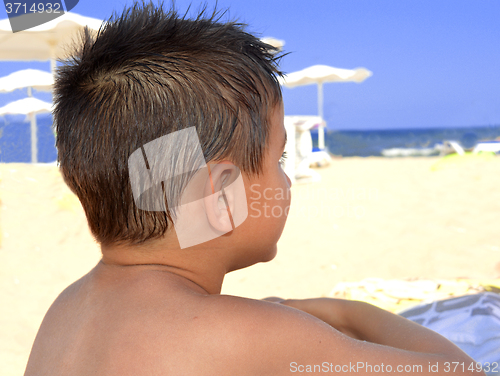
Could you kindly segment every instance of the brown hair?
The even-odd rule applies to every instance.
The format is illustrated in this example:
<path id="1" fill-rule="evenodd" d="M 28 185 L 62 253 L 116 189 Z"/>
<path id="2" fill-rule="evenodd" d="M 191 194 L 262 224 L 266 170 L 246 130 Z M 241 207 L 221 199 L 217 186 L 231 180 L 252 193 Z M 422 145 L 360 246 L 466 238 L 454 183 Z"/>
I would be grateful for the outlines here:
<path id="1" fill-rule="evenodd" d="M 119 17 L 115 15 L 94 35 L 86 29 L 82 34 L 82 40 L 73 56 L 58 69 L 55 86 L 54 126 L 57 133 L 56 145 L 61 172 L 67 184 L 79 198 L 85 211 L 91 231 L 101 244 L 126 243 L 133 244 L 160 237 L 165 233 L 171 222 L 171 213 L 140 210 L 134 203 L 128 169 L 128 158 L 133 152 L 147 143 L 172 132 L 195 126 L 206 161 L 228 158 L 243 171 L 249 174 L 258 174 L 261 170 L 269 133 L 268 120 L 270 112 L 281 100 L 281 91 L 276 76 L 282 74 L 278 71 L 274 48 L 245 31 L 244 25 L 233 22 L 220 23 L 221 14 L 217 12 L 208 17 L 203 10 L 195 20 L 179 16 L 175 10 L 166 11 L 151 4 L 136 3 Z"/>

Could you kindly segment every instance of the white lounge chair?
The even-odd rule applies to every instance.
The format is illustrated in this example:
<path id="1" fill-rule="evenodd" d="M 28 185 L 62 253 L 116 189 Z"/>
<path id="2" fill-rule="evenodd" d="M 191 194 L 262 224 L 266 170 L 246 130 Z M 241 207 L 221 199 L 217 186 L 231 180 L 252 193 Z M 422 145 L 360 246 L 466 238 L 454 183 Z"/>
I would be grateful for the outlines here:
<path id="1" fill-rule="evenodd" d="M 500 141 L 486 141 L 478 143 L 475 147 L 474 146 L 473 153 L 485 152 L 489 152 L 500 153 Z"/>
<path id="2" fill-rule="evenodd" d="M 443 146 L 441 150 L 441 154 L 444 155 L 455 153 L 459 155 L 465 155 L 465 151 L 461 145 L 456 141 L 451 140 L 447 140 L 443 142 Z"/>

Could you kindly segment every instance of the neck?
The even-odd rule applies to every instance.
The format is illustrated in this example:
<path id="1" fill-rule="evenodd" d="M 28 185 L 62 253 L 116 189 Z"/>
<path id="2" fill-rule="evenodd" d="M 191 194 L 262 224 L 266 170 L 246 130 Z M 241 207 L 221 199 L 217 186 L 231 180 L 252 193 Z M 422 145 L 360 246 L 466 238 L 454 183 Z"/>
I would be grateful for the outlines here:
<path id="1" fill-rule="evenodd" d="M 181 250 L 178 246 L 169 245 L 165 240 L 151 241 L 144 245 L 120 245 L 102 246 L 102 259 L 100 264 L 104 268 L 120 269 L 126 272 L 141 269 L 161 270 L 176 278 L 188 288 L 206 294 L 220 294 L 224 275 L 230 270 L 219 260 L 223 260 L 215 249 L 207 248 L 200 249 L 195 247 Z"/>

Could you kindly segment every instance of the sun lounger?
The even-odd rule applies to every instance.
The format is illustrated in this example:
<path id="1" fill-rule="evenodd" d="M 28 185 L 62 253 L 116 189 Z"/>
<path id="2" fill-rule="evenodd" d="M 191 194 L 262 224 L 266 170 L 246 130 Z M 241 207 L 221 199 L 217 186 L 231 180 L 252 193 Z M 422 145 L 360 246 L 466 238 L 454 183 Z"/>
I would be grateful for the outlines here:
<path id="1" fill-rule="evenodd" d="M 486 152 L 500 153 L 500 141 L 485 141 L 479 143 L 474 147 L 473 152 L 473 153 Z"/>
<path id="2" fill-rule="evenodd" d="M 442 146 L 441 154 L 447 155 L 446 154 L 456 153 L 459 155 L 465 155 L 465 151 L 458 141 L 448 140 L 447 140 L 443 142 L 443 148 Z"/>

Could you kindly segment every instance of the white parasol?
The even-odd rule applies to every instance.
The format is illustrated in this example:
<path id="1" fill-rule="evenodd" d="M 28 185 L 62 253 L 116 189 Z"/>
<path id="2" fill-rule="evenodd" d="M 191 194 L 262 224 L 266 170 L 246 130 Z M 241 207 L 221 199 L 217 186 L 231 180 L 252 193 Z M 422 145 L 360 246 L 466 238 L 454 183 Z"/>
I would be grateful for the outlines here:
<path id="1" fill-rule="evenodd" d="M 280 79 L 280 83 L 284 86 L 290 88 L 313 84 L 317 84 L 318 88 L 318 114 L 324 121 L 323 110 L 323 84 L 331 82 L 355 82 L 360 83 L 372 75 L 372 72 L 364 68 L 359 68 L 352 70 L 336 68 L 324 65 L 315 65 L 304 69 L 291 73 Z M 324 149 L 324 128 L 320 127 L 318 131 L 318 141 L 320 149 Z"/>
<path id="2" fill-rule="evenodd" d="M 19 89 L 28 88 L 28 95 L 31 96 L 31 89 L 33 88 L 40 91 L 51 91 L 54 83 L 54 78 L 51 73 L 34 69 L 25 69 L 10 74 L 1 78 L 0 79 L 0 92 L 10 92 Z"/>
<path id="3" fill-rule="evenodd" d="M 12 102 L 3 107 L 0 108 L 0 115 L 11 114 L 21 114 L 28 115 L 30 119 L 31 123 L 31 149 L 32 163 L 37 163 L 37 137 L 36 114 L 41 113 L 52 112 L 52 104 L 32 97 L 27 98 Z"/>
<path id="4" fill-rule="evenodd" d="M 261 41 L 274 47 L 279 51 L 282 51 L 284 44 L 285 46 L 285 41 L 271 37 L 263 37 L 265 38 L 261 38 Z"/>
<path id="5" fill-rule="evenodd" d="M 87 26 L 93 30 L 98 30 L 104 21 L 95 18 L 87 17 L 75 13 L 68 12 L 55 19 L 35 27 L 26 30 L 13 33 L 9 19 L 0 20 L 0 60 L 19 61 L 42 61 L 51 60 L 51 72 L 54 73 L 56 59 L 66 57 L 67 49 L 77 34 L 77 32 Z"/>

